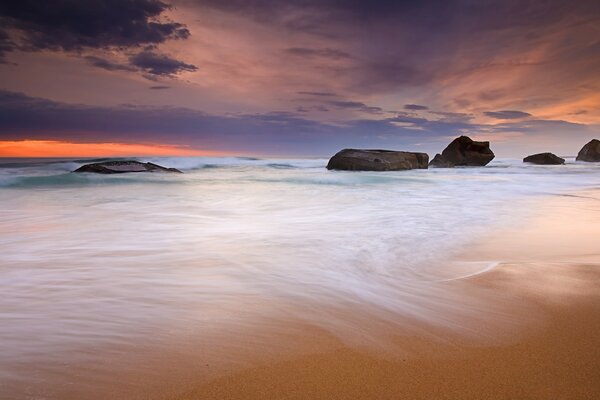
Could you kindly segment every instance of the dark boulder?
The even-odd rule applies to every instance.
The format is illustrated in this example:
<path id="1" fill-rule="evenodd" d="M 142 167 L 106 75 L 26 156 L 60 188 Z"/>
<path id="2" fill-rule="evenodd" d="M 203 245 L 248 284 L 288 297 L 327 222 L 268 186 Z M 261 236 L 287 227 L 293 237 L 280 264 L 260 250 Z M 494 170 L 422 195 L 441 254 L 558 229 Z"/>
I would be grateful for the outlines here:
<path id="1" fill-rule="evenodd" d="M 399 170 L 422 169 L 428 168 L 428 162 L 429 158 L 427 154 L 423 153 L 383 150 L 344 149 L 333 156 L 329 161 L 327 167 L 328 170 L 344 170 L 367 171 L 390 171 Z"/>
<path id="2" fill-rule="evenodd" d="M 84 165 L 73 172 L 79 173 L 83 172 L 105 174 L 114 174 L 136 172 L 158 172 L 181 173 L 183 172 L 174 168 L 168 168 L 149 162 L 145 163 L 132 160 L 128 160 L 124 161 L 112 161 L 93 163 Z"/>
<path id="3" fill-rule="evenodd" d="M 474 141 L 465 135 L 455 139 L 444 149 L 442 153 L 436 155 L 429 166 L 440 167 L 467 166 L 486 166 L 495 156 L 489 146 L 489 142 Z"/>
<path id="4" fill-rule="evenodd" d="M 552 153 L 547 152 L 545 153 L 541 153 L 528 156 L 523 159 L 523 162 L 544 165 L 560 165 L 565 163 L 565 160 L 563 158 L 559 157 Z"/>
<path id="5" fill-rule="evenodd" d="M 584 146 L 579 152 L 576 158 L 577 161 L 600 162 L 600 140 L 596 139 L 593 139 Z"/>
<path id="6" fill-rule="evenodd" d="M 444 159 L 440 153 L 436 154 L 432 160 L 429 165 L 432 166 L 439 168 L 450 168 L 454 166 L 451 162 Z"/>

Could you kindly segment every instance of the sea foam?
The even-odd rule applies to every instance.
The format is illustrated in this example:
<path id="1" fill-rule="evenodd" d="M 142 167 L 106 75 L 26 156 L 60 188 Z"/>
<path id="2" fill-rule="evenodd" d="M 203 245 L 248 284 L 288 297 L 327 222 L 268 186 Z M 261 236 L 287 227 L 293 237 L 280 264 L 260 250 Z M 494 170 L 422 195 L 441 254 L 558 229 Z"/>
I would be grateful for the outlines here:
<path id="1" fill-rule="evenodd" d="M 2 286 L 0 342 L 4 359 L 21 360 L 107 343 L 122 345 L 138 341 L 150 332 L 154 338 L 193 328 L 197 336 L 249 332 L 276 318 L 289 318 L 318 327 L 350 343 L 381 342 L 374 328 L 388 324 L 408 329 L 411 321 L 468 335 L 474 334 L 460 321 L 479 318 L 483 312 L 472 299 L 447 290 L 447 282 L 489 270 L 497 260 L 484 260 L 455 268 L 450 261 L 478 237 L 526 217 L 540 198 L 599 185 L 600 166 L 570 161 L 564 166 L 534 166 L 511 160 L 498 160 L 483 168 L 434 169 L 378 173 L 326 171 L 324 159 L 175 158 L 140 159 L 184 170 L 184 174 L 128 174 L 112 176 L 69 173 L 86 160 L 11 160 L 0 167 L 0 282 Z"/>

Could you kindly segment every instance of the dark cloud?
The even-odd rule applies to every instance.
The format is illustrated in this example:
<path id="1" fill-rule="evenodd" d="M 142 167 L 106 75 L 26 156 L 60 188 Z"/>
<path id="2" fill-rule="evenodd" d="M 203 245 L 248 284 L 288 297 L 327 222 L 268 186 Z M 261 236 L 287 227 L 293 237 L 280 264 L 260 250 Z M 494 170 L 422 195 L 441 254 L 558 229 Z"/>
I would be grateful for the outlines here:
<path id="1" fill-rule="evenodd" d="M 412 117 L 406 114 L 391 118 L 350 120 L 344 123 L 328 124 L 304 118 L 301 114 L 281 111 L 255 114 L 216 115 L 185 108 L 128 106 L 104 107 L 67 104 L 0 90 L 0 140 L 43 139 L 85 142 L 111 141 L 122 142 L 146 142 L 205 147 L 244 153 L 308 155 L 329 155 L 344 147 L 379 147 L 409 150 L 419 143 L 427 145 L 420 150 L 434 154 L 447 145 L 449 138 L 465 134 L 481 136 L 513 134 L 517 132 L 533 135 L 547 135 L 559 138 L 565 135 L 583 140 L 595 134 L 584 125 L 552 120 L 530 120 L 507 122 L 495 125 L 479 125 L 464 121 L 436 120 Z"/>
<path id="2" fill-rule="evenodd" d="M 590 32 L 596 32 L 600 13 L 600 2 L 592 0 L 573 1 L 565 0 L 524 2 L 517 0 L 493 1 L 453 0 L 400 1 L 382 0 L 295 0 L 282 2 L 277 0 L 190 0 L 189 4 L 194 4 L 201 9 L 214 9 L 258 22 L 282 37 L 300 32 L 308 37 L 302 46 L 287 49 L 292 53 L 305 57 L 317 58 L 328 54 L 339 59 L 351 55 L 341 67 L 335 63 L 321 67 L 321 72 L 334 78 L 350 92 L 374 94 L 395 92 L 407 87 L 419 87 L 443 81 L 450 84 L 461 81 L 461 77 L 483 71 L 505 71 L 516 68 L 532 70 L 544 63 L 546 74 L 564 74 L 561 63 L 568 63 L 582 69 L 581 80 L 591 79 L 598 69 L 597 43 L 589 40 Z M 487 92 L 481 94 L 482 99 L 489 101 L 509 93 L 514 97 L 514 91 L 491 87 Z M 326 49 L 341 49 L 339 55 Z"/>
<path id="3" fill-rule="evenodd" d="M 83 1 L 63 0 L 54 0 L 50 2 L 33 0 L 3 0 L 0 4 L 0 21 L 5 29 L 16 30 L 21 40 L 20 49 L 32 51 L 41 50 L 54 50 L 77 51 L 88 48 L 96 49 L 113 47 L 118 48 L 145 45 L 154 45 L 162 43 L 169 39 L 185 39 L 191 34 L 184 25 L 176 22 L 159 21 L 158 17 L 171 6 L 159 0 L 87 0 Z"/>
<path id="4" fill-rule="evenodd" d="M 280 20 L 284 20 L 290 26 L 309 31 L 314 27 L 313 20 L 319 17 L 327 17 L 332 20 L 344 16 L 348 18 L 358 18 L 366 20 L 384 16 L 394 17 L 405 14 L 419 12 L 443 11 L 451 6 L 459 2 L 451 0 L 447 1 L 438 0 L 426 1 L 403 0 L 399 1 L 387 0 L 355 0 L 350 2 L 342 0 L 295 0 L 283 2 L 276 0 L 255 0 L 251 1 L 239 0 L 195 0 L 194 3 L 201 6 L 216 8 L 223 11 L 237 13 L 250 16 L 258 21 L 274 23 Z M 298 14 L 298 10 L 305 11 Z"/>
<path id="5" fill-rule="evenodd" d="M 132 56 L 131 56 L 129 60 L 132 65 L 149 74 L 159 76 L 173 76 L 185 71 L 196 71 L 198 68 L 194 65 L 185 63 L 165 55 L 149 51 L 144 51 Z"/>
<path id="6" fill-rule="evenodd" d="M 6 53 L 7 53 L 13 50 L 15 46 L 9 36 L 4 30 L 0 29 L 0 64 L 6 63 L 5 58 Z"/>
<path id="7" fill-rule="evenodd" d="M 154 90 L 163 90 L 170 89 L 170 86 L 158 85 L 154 86 L 149 87 L 149 89 Z"/>
<path id="8" fill-rule="evenodd" d="M 574 2 L 567 0 L 558 0 L 551 2 L 551 7 L 545 2 L 529 2 L 525 4 L 518 0 L 493 1 L 449 0 L 428 0 L 424 1 L 406 0 L 292 0 L 284 2 L 277 0 L 193 0 L 194 4 L 203 7 L 217 8 L 223 11 L 245 15 L 265 23 L 273 24 L 284 21 L 291 27 L 304 28 L 307 32 L 316 25 L 322 25 L 338 21 L 343 17 L 350 23 L 362 22 L 395 21 L 398 27 L 403 27 L 406 23 L 419 24 L 426 23 L 425 29 L 437 28 L 442 29 L 454 24 L 456 19 L 463 16 L 477 23 L 477 27 L 486 27 L 496 29 L 509 26 L 519 26 L 526 22 L 537 21 L 541 23 L 548 23 L 569 14 L 586 12 L 595 15 L 600 9 L 597 1 L 585 0 Z"/>
<path id="9" fill-rule="evenodd" d="M 329 92 L 320 92 L 304 91 L 300 91 L 296 94 L 315 96 L 324 97 L 335 97 L 336 95 L 335 93 Z"/>
<path id="10" fill-rule="evenodd" d="M 137 71 L 137 69 L 131 66 L 112 62 L 112 61 L 100 57 L 94 56 L 85 56 L 84 58 L 89 64 L 99 68 L 111 71 Z"/>
<path id="11" fill-rule="evenodd" d="M 343 109 L 349 109 L 356 110 L 369 113 L 379 113 L 383 112 L 383 108 L 377 107 L 369 106 L 364 103 L 356 101 L 346 101 L 341 100 L 337 101 L 329 101 L 326 103 L 338 108 Z"/>
<path id="12" fill-rule="evenodd" d="M 216 147 L 230 151 L 289 154 L 329 154 L 348 146 L 372 146 L 385 139 L 381 146 L 402 148 L 418 141 L 456 134 L 465 128 L 465 124 L 449 124 L 424 120 L 414 120 L 422 129 L 418 131 L 395 125 L 396 119 L 369 120 L 361 119 L 333 125 L 304 118 L 300 113 L 278 112 L 255 114 L 215 115 L 185 108 L 124 106 L 114 107 L 102 107 L 67 104 L 28 96 L 19 93 L 0 91 L 0 140 L 39 139 L 69 140 L 83 142 L 111 141 L 128 142 L 149 142 L 196 146 L 204 146 L 208 143 Z"/>
<path id="13" fill-rule="evenodd" d="M 154 81 L 158 77 L 172 77 L 184 71 L 196 71 L 197 67 L 169 57 L 168 56 L 148 51 L 145 51 L 129 57 L 129 64 L 118 63 L 98 56 L 85 56 L 84 59 L 92 66 L 110 71 L 141 71 L 145 73 L 147 78 Z M 168 89 L 168 86 L 155 85 L 150 89 Z"/>
<path id="14" fill-rule="evenodd" d="M 321 105 L 315 105 L 313 106 L 301 106 L 296 109 L 297 112 L 303 113 L 307 113 L 312 111 L 327 112 L 330 110 L 326 107 Z"/>
<path id="15" fill-rule="evenodd" d="M 409 110 L 415 111 L 422 110 L 427 110 L 429 109 L 427 106 L 415 104 L 406 104 L 405 106 L 404 104 L 404 109 Z"/>
<path id="16" fill-rule="evenodd" d="M 296 56 L 305 57 L 320 57 L 332 59 L 334 60 L 347 59 L 351 58 L 351 55 L 343 51 L 335 49 L 327 48 L 320 49 L 300 47 L 294 47 L 292 48 L 285 49 L 286 52 L 292 54 Z"/>
<path id="17" fill-rule="evenodd" d="M 519 119 L 533 116 L 526 112 L 521 111 L 509 110 L 503 110 L 501 111 L 493 111 L 483 112 L 486 116 L 497 119 Z"/>

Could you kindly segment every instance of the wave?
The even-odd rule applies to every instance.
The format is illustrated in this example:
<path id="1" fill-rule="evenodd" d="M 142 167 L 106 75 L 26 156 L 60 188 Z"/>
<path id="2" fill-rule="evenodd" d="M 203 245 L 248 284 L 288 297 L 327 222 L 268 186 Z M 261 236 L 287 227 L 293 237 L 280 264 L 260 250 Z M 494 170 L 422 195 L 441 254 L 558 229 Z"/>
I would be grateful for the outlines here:
<path id="1" fill-rule="evenodd" d="M 135 183 L 149 183 L 172 184 L 180 183 L 177 177 L 167 176 L 156 174 L 124 174 L 112 175 L 68 173 L 40 176 L 0 176 L 0 187 L 11 188 L 20 188 L 24 189 L 50 187 L 72 187 L 100 185 L 129 185 Z"/>
<path id="2" fill-rule="evenodd" d="M 208 168 L 233 168 L 258 167 L 279 169 L 290 168 L 325 168 L 327 161 L 326 159 L 265 159 L 249 157 L 153 157 L 149 158 L 140 158 L 139 161 L 148 161 L 169 167 L 177 168 L 183 171 L 190 171 Z"/>
<path id="3" fill-rule="evenodd" d="M 0 166 L 0 187 L 24 188 L 62 186 L 78 186 L 145 183 L 170 184 L 207 182 L 222 183 L 228 182 L 269 183 L 300 185 L 331 185 L 335 186 L 408 185 L 415 186 L 434 185 L 451 192 L 475 185 L 487 184 L 485 191 L 495 193 L 500 184 L 512 193 L 530 193 L 535 190 L 540 194 L 546 194 L 562 188 L 582 188 L 591 186 L 600 170 L 600 165 L 592 163 L 569 162 L 563 166 L 541 166 L 525 164 L 517 160 L 500 159 L 493 165 L 483 168 L 465 168 L 378 172 L 338 171 L 326 171 L 326 159 L 264 159 L 244 157 L 141 157 L 136 160 L 182 169 L 186 174 L 176 176 L 157 174 L 96 175 L 92 174 L 70 174 L 85 163 L 114 160 L 118 158 L 74 159 L 4 159 Z"/>

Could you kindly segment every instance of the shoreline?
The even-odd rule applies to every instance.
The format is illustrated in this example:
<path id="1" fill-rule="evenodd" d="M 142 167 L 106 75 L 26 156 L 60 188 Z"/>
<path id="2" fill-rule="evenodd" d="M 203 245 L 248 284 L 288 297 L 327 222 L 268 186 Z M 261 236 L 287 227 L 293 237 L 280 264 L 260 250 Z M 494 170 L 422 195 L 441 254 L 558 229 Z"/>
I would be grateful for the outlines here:
<path id="1" fill-rule="evenodd" d="M 349 346 L 323 332 L 313 329 L 306 332 L 318 349 L 324 342 L 330 349 L 317 351 L 312 355 L 300 354 L 277 361 L 266 361 L 257 356 L 255 366 L 224 375 L 171 398 L 176 399 L 254 399 L 271 398 L 302 399 L 393 399 L 397 398 L 426 399 L 453 399 L 512 398 L 529 399 L 552 398 L 587 399 L 600 397 L 600 291 L 600 253 L 595 247 L 594 238 L 600 237 L 600 190 L 590 190 L 567 195 L 554 196 L 544 201 L 532 216 L 517 226 L 489 234 L 458 258 L 462 261 L 500 260 L 497 266 L 450 283 L 456 285 L 456 290 L 481 296 L 489 295 L 503 303 L 501 312 L 492 308 L 490 319 L 502 318 L 504 311 L 510 312 L 517 324 L 508 328 L 509 340 L 492 339 L 492 343 L 483 343 L 449 335 L 447 342 L 426 336 L 396 335 L 393 340 L 399 348 L 411 348 L 409 353 L 382 354 Z"/>

